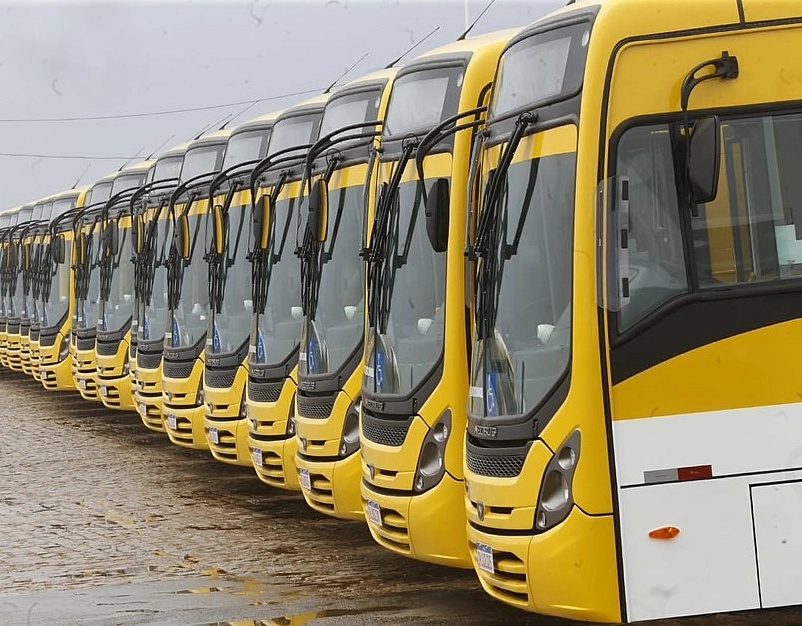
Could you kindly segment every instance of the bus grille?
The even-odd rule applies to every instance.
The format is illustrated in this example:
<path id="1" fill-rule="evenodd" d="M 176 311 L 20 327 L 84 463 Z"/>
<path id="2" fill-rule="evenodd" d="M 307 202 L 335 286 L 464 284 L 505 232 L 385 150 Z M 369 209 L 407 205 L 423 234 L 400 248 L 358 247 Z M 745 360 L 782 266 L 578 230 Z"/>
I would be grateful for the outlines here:
<path id="1" fill-rule="evenodd" d="M 252 381 L 249 381 L 248 386 L 248 398 L 253 401 L 258 402 L 277 402 L 281 394 L 283 386 L 283 381 L 279 383 L 256 383 Z"/>
<path id="2" fill-rule="evenodd" d="M 336 399 L 336 394 L 332 396 L 318 397 L 312 397 L 301 395 L 300 392 L 297 396 L 297 407 L 299 416 L 312 419 L 329 419 Z"/>
<path id="3" fill-rule="evenodd" d="M 98 341 L 95 346 L 96 353 L 101 356 L 112 356 L 116 355 L 119 347 L 119 341 L 106 342 L 102 342 Z"/>
<path id="4" fill-rule="evenodd" d="M 525 459 L 525 455 L 518 454 L 505 456 L 490 456 L 478 454 L 472 450 L 466 448 L 466 463 L 469 470 L 478 475 L 493 477 L 513 477 L 519 475 L 522 469 Z"/>
<path id="5" fill-rule="evenodd" d="M 163 375 L 168 378 L 181 379 L 186 379 L 191 375 L 195 361 L 187 361 L 177 362 L 165 360 L 163 364 Z"/>
<path id="6" fill-rule="evenodd" d="M 211 388 L 229 388 L 233 385 L 236 375 L 236 369 L 226 370 L 211 370 L 207 368 L 205 371 L 205 384 Z"/>
<path id="7" fill-rule="evenodd" d="M 137 352 L 137 367 L 144 369 L 157 369 L 162 359 L 162 353 L 158 352 L 152 354 Z"/>
<path id="8" fill-rule="evenodd" d="M 412 421 L 412 417 L 403 422 L 399 422 L 375 418 L 363 412 L 362 419 L 362 431 L 366 439 L 379 444 L 389 446 L 398 447 L 403 444 Z"/>
<path id="9" fill-rule="evenodd" d="M 79 351 L 84 351 L 93 350 L 95 346 L 95 337 L 89 338 L 77 338 L 76 344 Z"/>

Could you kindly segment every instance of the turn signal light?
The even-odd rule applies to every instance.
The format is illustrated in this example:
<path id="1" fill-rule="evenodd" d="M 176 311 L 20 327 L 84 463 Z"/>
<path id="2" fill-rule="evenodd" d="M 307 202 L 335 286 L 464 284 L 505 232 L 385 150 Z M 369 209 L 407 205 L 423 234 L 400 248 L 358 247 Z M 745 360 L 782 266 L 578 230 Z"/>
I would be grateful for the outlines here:
<path id="1" fill-rule="evenodd" d="M 653 539 L 672 539 L 680 534 L 680 529 L 676 527 L 672 526 L 666 526 L 659 528 L 655 529 L 649 532 L 649 537 Z"/>

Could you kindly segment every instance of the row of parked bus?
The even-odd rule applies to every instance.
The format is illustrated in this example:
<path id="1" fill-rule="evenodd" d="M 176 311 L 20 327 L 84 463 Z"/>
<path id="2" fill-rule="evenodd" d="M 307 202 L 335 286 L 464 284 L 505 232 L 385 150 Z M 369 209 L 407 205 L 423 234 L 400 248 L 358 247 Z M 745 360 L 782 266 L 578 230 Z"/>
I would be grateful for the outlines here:
<path id="1" fill-rule="evenodd" d="M 96 182 L 2 213 L 0 363 L 56 391 L 75 391 L 112 409 L 137 410 L 144 425 L 182 446 L 208 450 L 220 462 L 249 466 L 270 487 L 297 491 L 321 514 L 366 522 L 377 544 L 411 558 L 457 567 L 474 567 L 487 593 L 529 611 L 602 622 L 802 604 L 802 375 L 794 346 L 802 345 L 802 60 L 802 13 L 797 2 L 753 0 L 589 0 L 570 4 L 523 29 L 462 39 L 288 108 L 196 139 Z"/>

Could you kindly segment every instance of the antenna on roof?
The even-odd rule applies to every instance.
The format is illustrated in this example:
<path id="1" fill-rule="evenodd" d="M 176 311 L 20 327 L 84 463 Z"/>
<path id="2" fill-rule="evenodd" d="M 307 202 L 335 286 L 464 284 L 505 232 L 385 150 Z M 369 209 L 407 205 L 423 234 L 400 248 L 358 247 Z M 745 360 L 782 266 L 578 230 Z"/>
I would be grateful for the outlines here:
<path id="1" fill-rule="evenodd" d="M 488 10 L 494 4 L 495 0 L 490 0 L 490 1 L 474 20 L 467 28 L 457 39 L 456 41 L 460 41 L 465 39 L 466 37 L 482 17 Z M 466 16 L 467 14 L 467 5 L 466 7 Z"/>
<path id="2" fill-rule="evenodd" d="M 71 189 L 75 189 L 80 182 L 92 166 L 92 163 L 90 162 L 85 169 L 72 186 Z"/>
<path id="3" fill-rule="evenodd" d="M 223 130 L 230 122 L 237 118 L 241 116 L 247 111 L 253 107 L 260 102 L 260 100 L 256 100 L 246 105 L 242 110 L 241 110 L 232 117 L 225 122 L 218 130 Z"/>
<path id="4" fill-rule="evenodd" d="M 348 68 L 333 82 L 322 92 L 325 94 L 330 93 L 331 89 L 344 77 L 349 73 L 360 63 L 367 57 L 369 56 L 369 53 L 366 53 L 352 65 Z"/>
<path id="5" fill-rule="evenodd" d="M 146 160 L 150 160 L 154 155 L 154 154 L 162 148 L 171 140 L 176 136 L 174 134 L 169 137 L 150 153 L 146 159 Z"/>
<path id="6" fill-rule="evenodd" d="M 119 167 L 117 171 L 119 172 L 120 171 L 126 166 L 133 161 L 138 158 L 140 153 L 145 150 L 145 147 L 142 147 L 130 158 L 126 161 Z"/>
<path id="7" fill-rule="evenodd" d="M 415 43 L 396 59 L 387 65 L 384 69 L 389 69 L 393 67 L 404 57 L 424 42 L 440 29 L 440 26 L 437 26 L 420 40 Z"/>

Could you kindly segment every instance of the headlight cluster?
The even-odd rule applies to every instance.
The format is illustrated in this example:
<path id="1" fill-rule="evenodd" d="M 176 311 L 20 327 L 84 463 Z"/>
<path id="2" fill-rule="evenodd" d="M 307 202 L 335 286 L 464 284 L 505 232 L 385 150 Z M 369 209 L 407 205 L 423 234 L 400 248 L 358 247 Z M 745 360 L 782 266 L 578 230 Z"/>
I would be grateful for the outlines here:
<path id="1" fill-rule="evenodd" d="M 290 403 L 289 415 L 288 416 L 286 434 L 287 438 L 294 436 L 296 432 L 295 417 L 295 397 L 293 397 Z"/>
<path id="2" fill-rule="evenodd" d="M 341 458 L 349 456 L 360 449 L 359 430 L 359 424 L 361 408 L 361 397 L 357 396 L 356 400 L 351 403 L 346 413 L 340 443 L 339 453 Z"/>
<path id="3" fill-rule="evenodd" d="M 59 348 L 58 361 L 60 362 L 66 359 L 69 353 L 70 343 L 71 334 L 69 332 L 66 336 L 62 337 Z"/>
<path id="4" fill-rule="evenodd" d="M 573 479 L 579 456 L 581 439 L 579 430 L 575 430 L 561 445 L 550 461 L 545 470 L 538 499 L 535 520 L 536 530 L 542 532 L 551 528 L 565 520 L 573 507 Z"/>
<path id="5" fill-rule="evenodd" d="M 430 489 L 439 483 L 445 473 L 445 463 L 444 459 L 446 445 L 452 429 L 451 410 L 447 409 L 437 420 L 427 434 L 422 445 L 413 485 L 415 491 L 420 493 Z"/>

